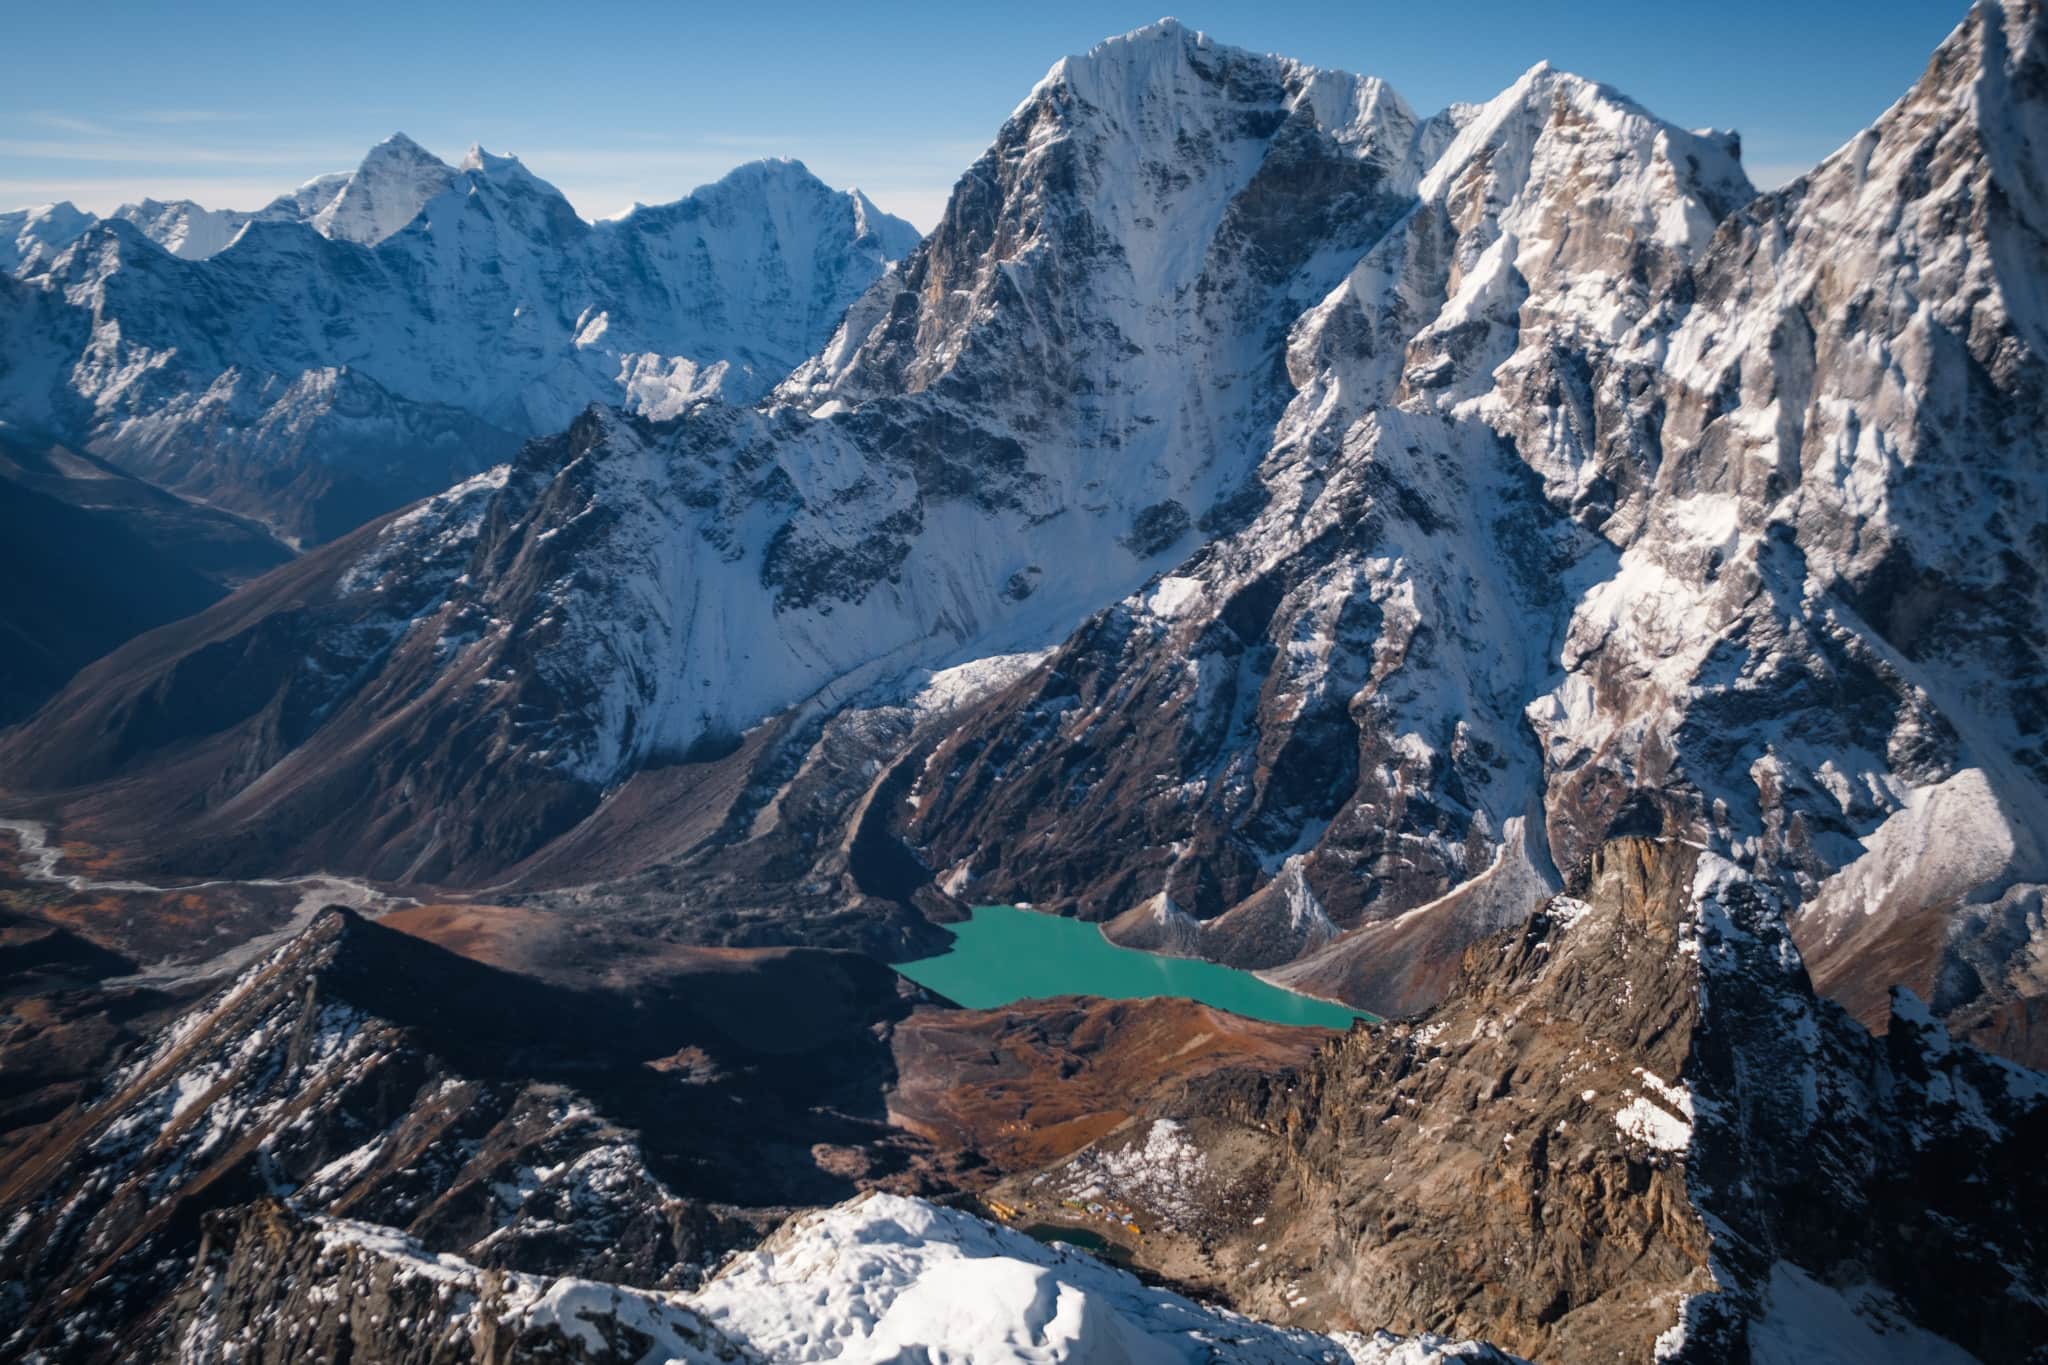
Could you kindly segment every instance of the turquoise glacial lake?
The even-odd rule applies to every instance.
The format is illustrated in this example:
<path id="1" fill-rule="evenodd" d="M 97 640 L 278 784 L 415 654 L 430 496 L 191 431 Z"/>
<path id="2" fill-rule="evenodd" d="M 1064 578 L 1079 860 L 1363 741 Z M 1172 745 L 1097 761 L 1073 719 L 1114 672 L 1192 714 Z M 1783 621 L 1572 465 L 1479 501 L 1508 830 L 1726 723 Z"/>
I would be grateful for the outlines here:
<path id="1" fill-rule="evenodd" d="M 1373 1015 L 1276 987 L 1251 973 L 1200 960 L 1172 957 L 1120 947 L 1106 939 L 1095 924 L 1008 906 L 975 907 L 968 922 L 947 926 L 956 935 L 953 948 L 942 955 L 896 965 L 895 970 L 914 982 L 968 1009 L 990 1009 L 1022 1001 L 1069 995 L 1130 999 L 1169 996 L 1189 999 L 1246 1017 L 1282 1024 L 1347 1029 L 1355 1018 L 1375 1019 Z"/>

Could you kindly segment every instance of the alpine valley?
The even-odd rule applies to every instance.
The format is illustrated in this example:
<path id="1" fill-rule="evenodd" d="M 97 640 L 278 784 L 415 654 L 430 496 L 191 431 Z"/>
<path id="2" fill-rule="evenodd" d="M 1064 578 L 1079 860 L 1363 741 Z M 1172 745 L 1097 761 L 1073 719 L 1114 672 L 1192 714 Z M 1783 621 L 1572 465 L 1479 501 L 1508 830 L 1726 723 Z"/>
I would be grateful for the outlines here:
<path id="1" fill-rule="evenodd" d="M 516 160 L 476 150 L 452 167 L 401 136 L 252 214 L 148 200 L 101 219 L 64 205 L 0 216 L 0 555 L 15 590 L 1 629 L 0 1058 L 0 1358 L 41 1361 L 798 1362 L 2048 1361 L 2048 544 L 2048 19 L 2039 0 L 1979 0 L 1896 105 L 1803 178 L 1759 194 L 1732 133 L 1677 129 L 1609 87 L 1539 64 L 1490 102 L 1421 114 L 1382 82 L 1241 50 L 1167 19 L 1058 62 L 997 131 L 926 236 L 789 161 L 754 162 L 674 203 L 591 224 Z M 896 974 L 983 904 L 1077 916 L 1122 947 L 1217 962 L 1371 1015 L 1341 1032 L 1248 1020 L 1188 999 L 1057 997 L 967 1011 Z"/>

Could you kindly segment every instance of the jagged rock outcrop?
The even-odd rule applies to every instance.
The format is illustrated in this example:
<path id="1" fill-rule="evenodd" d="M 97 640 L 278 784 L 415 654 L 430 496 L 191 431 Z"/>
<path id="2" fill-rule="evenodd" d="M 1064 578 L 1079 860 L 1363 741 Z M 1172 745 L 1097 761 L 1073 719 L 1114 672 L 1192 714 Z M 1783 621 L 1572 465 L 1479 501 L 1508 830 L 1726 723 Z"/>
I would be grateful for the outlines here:
<path id="1" fill-rule="evenodd" d="M 763 1358 L 720 1332 L 691 1311 L 662 1295 L 602 1282 L 491 1270 L 425 1250 L 418 1242 L 371 1224 L 299 1214 L 280 1202 L 265 1198 L 233 1214 L 209 1216 L 192 1273 L 165 1312 L 157 1359 L 195 1365 L 231 1360 L 268 1365 L 357 1358 L 395 1365 L 498 1365 L 511 1361 L 624 1362 L 657 1359 L 676 1365 L 747 1365 Z"/>
<path id="2" fill-rule="evenodd" d="M 853 1191 L 850 1168 L 875 1181 L 901 1171 L 920 1145 L 888 1129 L 882 1092 L 893 1072 L 883 1025 L 907 1012 L 891 973 L 859 957 L 812 953 L 650 962 L 638 978 L 597 987 L 560 985 L 478 963 L 332 908 L 301 934 L 171 1024 L 105 1080 L 93 1100 L 54 1117 L 11 1153 L 0 1197 L 9 1214 L 0 1267 L 6 1281 L 6 1352 L 44 1351 L 51 1359 L 123 1359 L 163 1329 L 166 1301 L 190 1264 L 210 1215 L 272 1196 L 305 1213 L 373 1222 L 494 1271 L 578 1277 L 649 1289 L 694 1284 L 731 1248 L 753 1244 L 793 1204 L 823 1204 Z M 751 1028 L 741 1004 L 752 991 L 789 996 L 774 1029 Z"/>
<path id="3" fill-rule="evenodd" d="M 1839 1359 L 1948 1358 L 1957 1343 L 1982 1359 L 2027 1359 L 2043 1338 L 2048 1265 L 2035 1233 L 2048 1193 L 2030 1158 L 2048 1126 L 2048 1079 L 1953 1042 L 1912 996 L 1897 997 L 1890 1034 L 1878 1039 L 1810 989 L 1772 893 L 1713 855 L 1669 839 L 1623 838 L 1597 852 L 1580 895 L 1554 897 L 1520 927 L 1472 945 L 1442 1005 L 1407 1022 L 1356 1028 L 1303 1069 L 1255 1079 L 1227 1072 L 1049 1174 L 997 1187 L 1035 1214 L 1072 1218 L 1054 1202 L 1082 1184 L 1143 1227 L 1143 1241 L 1124 1239 L 1142 1262 L 1272 1319 L 1479 1334 L 1536 1358 L 1718 1361 L 1833 1348 Z M 1820 1311 L 1839 1319 L 1824 1331 L 1803 1320 Z"/>
<path id="4" fill-rule="evenodd" d="M 694 1295 L 656 1294 L 597 1282 L 489 1272 L 369 1225 L 294 1215 L 275 1203 L 258 1203 L 236 1223 L 218 1220 L 209 1227 L 207 1249 L 172 1313 L 165 1357 L 194 1365 L 221 1360 L 276 1362 L 349 1357 L 440 1365 L 513 1361 L 718 1363 L 840 1361 L 854 1365 L 941 1358 L 971 1365 L 999 1365 L 1022 1358 L 1057 1360 L 1229 1361 L 1257 1365 L 1422 1365 L 1453 1359 L 1484 1365 L 1514 1365 L 1511 1358 L 1481 1343 L 1377 1334 L 1334 1338 L 1274 1328 L 1198 1305 L 1082 1256 L 917 1200 L 870 1196 L 795 1220 Z"/>

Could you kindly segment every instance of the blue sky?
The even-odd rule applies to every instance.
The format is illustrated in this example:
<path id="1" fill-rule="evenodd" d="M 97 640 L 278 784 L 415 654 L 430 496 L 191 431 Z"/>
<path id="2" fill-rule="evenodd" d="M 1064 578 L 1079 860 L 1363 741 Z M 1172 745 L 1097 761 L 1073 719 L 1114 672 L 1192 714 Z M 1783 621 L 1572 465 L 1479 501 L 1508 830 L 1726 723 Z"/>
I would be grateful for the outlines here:
<path id="1" fill-rule="evenodd" d="M 1539 58 L 1616 86 L 1672 122 L 1739 128 L 1753 179 L 1775 185 L 1811 166 L 1901 95 L 1966 8 L 1959 0 L 1747 0 L 1656 2 L 1202 0 L 1001 5 L 914 3 L 524 3 L 442 6 L 361 0 L 346 7 L 117 1 L 86 6 L 6 5 L 6 79 L 0 82 L 0 208 L 66 197 L 99 212 L 146 193 L 247 209 L 318 173 L 350 168 L 368 145 L 399 129 L 452 161 L 472 142 L 518 155 L 592 217 L 674 198 L 746 159 L 792 154 L 835 185 L 859 184 L 886 208 L 930 227 L 952 183 L 1053 60 L 1170 12 L 1226 42 L 1385 77 L 1421 112 L 1493 95 Z"/>

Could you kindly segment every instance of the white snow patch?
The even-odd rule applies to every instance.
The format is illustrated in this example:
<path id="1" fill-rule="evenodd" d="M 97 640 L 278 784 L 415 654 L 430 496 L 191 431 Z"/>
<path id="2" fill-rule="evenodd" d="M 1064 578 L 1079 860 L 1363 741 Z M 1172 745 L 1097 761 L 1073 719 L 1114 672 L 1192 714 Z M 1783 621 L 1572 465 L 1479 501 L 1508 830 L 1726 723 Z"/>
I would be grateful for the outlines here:
<path id="1" fill-rule="evenodd" d="M 1615 1116 L 1617 1127 L 1625 1137 L 1665 1152 L 1683 1152 L 1689 1148 L 1693 1132 L 1694 1102 L 1689 1090 L 1681 1083 L 1668 1083 L 1639 1066 L 1634 1072 L 1648 1090 L 1664 1103 L 1660 1104 L 1647 1097 L 1632 1095 Z"/>
<path id="2" fill-rule="evenodd" d="M 923 716 L 954 710 L 1009 687 L 1025 676 L 1052 653 L 1048 650 L 993 655 L 924 674 L 924 681 L 911 698 L 911 705 Z"/>
<path id="3" fill-rule="evenodd" d="M 1941 782 L 1907 792 L 1903 805 L 1862 841 L 1866 852 L 1825 881 L 1813 898 L 1809 912 L 1824 919 L 1846 921 L 1883 912 L 1951 902 L 1994 880 L 2010 867 L 2018 846 L 2006 813 L 1984 770 L 1968 767 Z"/>
<path id="4" fill-rule="evenodd" d="M 1153 1288 L 1083 1253 L 1042 1243 L 951 1210 L 895 1195 L 875 1194 L 801 1218 L 755 1252 L 742 1254 L 688 1303 L 716 1325 L 778 1362 L 838 1361 L 845 1365 L 914 1361 L 955 1365 L 1008 1365 L 1023 1361 L 1069 1361 L 1087 1365 L 1186 1365 L 1225 1360 L 1251 1365 L 1341 1364 L 1414 1365 L 1455 1353 L 1451 1344 L 1433 1340 L 1420 1354 L 1399 1337 L 1331 1337 L 1272 1327 Z"/>
<path id="5" fill-rule="evenodd" d="M 1203 584 L 1198 578 L 1165 576 L 1144 596 L 1143 603 L 1146 610 L 1159 619 L 1174 619 L 1199 602 L 1202 596 Z"/>

